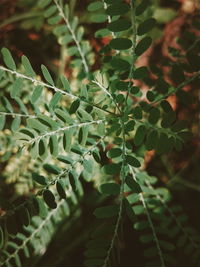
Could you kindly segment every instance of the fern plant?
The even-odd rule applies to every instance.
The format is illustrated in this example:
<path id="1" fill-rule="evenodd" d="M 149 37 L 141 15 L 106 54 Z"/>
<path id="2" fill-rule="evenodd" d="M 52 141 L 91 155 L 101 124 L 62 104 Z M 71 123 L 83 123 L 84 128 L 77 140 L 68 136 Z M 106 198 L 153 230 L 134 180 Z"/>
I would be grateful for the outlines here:
<path id="1" fill-rule="evenodd" d="M 91 1 L 87 8 L 91 22 L 101 25 L 95 33 L 95 39 L 107 38 L 107 43 L 96 55 L 86 38 L 85 29 L 80 25 L 77 17 L 71 15 L 69 6 L 58 0 L 40 0 L 36 7 L 42 11 L 60 46 L 61 60 L 59 70 L 52 75 L 45 65 L 41 66 L 41 75 L 37 75 L 27 57 L 23 55 L 17 65 L 10 51 L 6 48 L 1 49 L 4 65 L 0 66 L 1 91 L 0 114 L 1 162 L 7 162 L 2 171 L 2 178 L 12 189 L 11 201 L 7 201 L 2 182 L 1 193 L 0 244 L 0 266 L 27 266 L 30 262 L 26 258 L 31 260 L 31 266 L 42 266 L 39 261 L 62 223 L 67 217 L 69 230 L 73 225 L 73 221 L 81 218 L 81 203 L 85 197 L 84 186 L 92 183 L 94 191 L 98 190 L 98 205 L 93 212 L 97 219 L 85 241 L 85 259 L 81 266 L 120 266 L 120 245 L 123 239 L 124 218 L 129 218 L 132 226 L 129 231 L 138 231 L 140 240 L 144 245 L 145 266 L 177 266 L 176 253 L 181 250 L 191 259 L 191 266 L 200 266 L 199 234 L 192 228 L 188 226 L 187 218 L 179 205 L 172 204 L 172 196 L 166 187 L 160 187 L 158 179 L 148 174 L 145 169 L 145 152 L 155 150 L 158 155 L 166 154 L 174 150 L 180 151 L 190 136 L 184 121 L 178 120 L 176 113 L 168 101 L 168 97 L 175 94 L 181 98 L 185 97 L 184 87 L 199 79 L 199 57 L 194 55 L 199 53 L 198 42 L 194 43 L 176 62 L 169 62 L 170 75 L 174 83 L 165 80 L 163 71 L 157 65 L 137 67 L 138 60 L 151 47 L 153 39 L 153 30 L 157 22 L 152 16 L 152 6 L 150 1 L 129 1 L 113 0 Z M 67 78 L 63 73 L 66 66 L 72 69 L 71 76 Z M 49 263 L 48 266 L 60 266 L 59 263 Z M 95 61 L 98 61 L 99 68 L 93 68 Z M 139 89 L 143 83 L 148 90 Z M 102 155 L 106 156 L 106 162 L 102 161 Z M 66 63 L 67 56 L 71 61 Z"/>

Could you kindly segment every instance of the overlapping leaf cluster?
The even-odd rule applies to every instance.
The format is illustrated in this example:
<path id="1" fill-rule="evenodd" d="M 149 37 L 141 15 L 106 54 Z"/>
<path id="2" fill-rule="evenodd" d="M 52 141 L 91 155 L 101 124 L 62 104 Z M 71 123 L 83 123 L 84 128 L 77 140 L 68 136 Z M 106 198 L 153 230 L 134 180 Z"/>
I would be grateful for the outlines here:
<path id="1" fill-rule="evenodd" d="M 142 148 L 146 150 L 155 150 L 158 154 L 168 153 L 175 149 L 179 151 L 190 136 L 187 130 L 185 121 L 177 120 L 176 113 L 167 100 L 167 96 L 178 93 L 184 86 L 200 76 L 196 68 L 190 68 L 191 77 L 187 79 L 178 71 L 179 83 L 176 87 L 165 81 L 160 72 L 154 72 L 156 79 L 152 79 L 152 70 L 145 66 L 136 67 L 136 61 L 152 44 L 151 30 L 156 26 L 156 20 L 148 15 L 149 2 L 144 0 L 138 4 L 134 1 L 108 0 L 91 2 L 87 8 L 92 22 L 96 23 L 109 22 L 94 34 L 96 38 L 108 37 L 109 42 L 99 52 L 101 56 L 101 69 L 91 72 L 91 50 L 87 42 L 83 41 L 84 29 L 78 25 L 78 19 L 70 17 L 70 9 L 59 1 L 44 0 L 39 2 L 39 6 L 44 9 L 44 15 L 53 27 L 53 31 L 63 49 L 67 50 L 75 67 L 79 70 L 77 77 L 78 90 L 74 90 L 65 76 L 60 74 L 57 81 L 45 65 L 40 66 L 43 78 L 37 76 L 28 58 L 23 55 L 21 59 L 21 68 L 18 68 L 9 50 L 5 47 L 1 50 L 5 66 L 0 66 L 0 79 L 6 82 L 5 93 L 0 100 L 0 128 L 3 133 L 9 130 L 10 152 L 7 156 L 4 150 L 1 154 L 8 161 L 15 157 L 23 158 L 24 153 L 28 153 L 33 162 L 27 176 L 32 181 L 32 194 L 19 205 L 7 205 L 5 214 L 1 218 L 0 246 L 3 251 L 1 257 L 1 266 L 20 266 L 23 261 L 22 251 L 29 258 L 29 244 L 33 247 L 34 253 L 38 253 L 38 239 L 46 247 L 56 229 L 53 219 L 60 220 L 69 215 L 67 200 L 71 198 L 73 203 L 78 206 L 76 193 L 84 198 L 81 181 L 93 181 L 95 186 L 107 201 L 94 210 L 94 214 L 98 220 L 99 226 L 92 232 L 90 240 L 86 246 L 84 266 L 113 266 L 119 262 L 120 230 L 123 225 L 123 218 L 128 217 L 134 224 L 134 229 L 142 231 L 140 239 L 145 245 L 144 255 L 148 257 L 147 266 L 170 266 L 177 263 L 173 259 L 177 248 L 185 247 L 185 253 L 192 253 L 194 262 L 199 262 L 199 240 L 191 228 L 185 227 L 187 219 L 179 213 L 179 208 L 169 206 L 170 194 L 165 188 L 157 188 L 155 184 L 157 180 L 143 171 L 144 159 L 138 151 Z M 150 89 L 145 93 L 141 90 L 138 82 L 146 84 Z M 110 163 L 102 165 L 101 153 L 105 153 Z M 94 178 L 99 171 L 102 175 L 98 181 Z M 105 146 L 110 143 L 112 147 L 107 151 Z M 188 65 L 193 64 L 189 56 Z M 30 88 L 29 94 L 24 88 Z M 172 73 L 176 70 L 173 64 Z M 177 246 L 173 243 L 177 239 Z"/>

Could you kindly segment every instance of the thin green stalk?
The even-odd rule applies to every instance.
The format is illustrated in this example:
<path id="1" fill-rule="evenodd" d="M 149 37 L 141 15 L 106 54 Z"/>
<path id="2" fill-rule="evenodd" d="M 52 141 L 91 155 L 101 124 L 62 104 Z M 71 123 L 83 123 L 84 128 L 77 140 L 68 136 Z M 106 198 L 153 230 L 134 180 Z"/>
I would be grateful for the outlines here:
<path id="1" fill-rule="evenodd" d="M 136 60 L 135 50 L 137 38 L 137 34 L 136 21 L 135 9 L 133 5 L 133 1 L 130 1 L 131 9 L 132 17 L 131 15 L 132 29 L 133 34 L 132 43 L 133 43 L 132 50 L 133 55 L 132 58 L 132 63 L 129 75 L 129 80 L 130 80 L 129 82 L 128 89 L 126 97 L 126 103 L 127 105 L 127 101 L 130 93 L 130 89 L 132 84 L 132 78 L 134 69 L 134 65 Z"/>

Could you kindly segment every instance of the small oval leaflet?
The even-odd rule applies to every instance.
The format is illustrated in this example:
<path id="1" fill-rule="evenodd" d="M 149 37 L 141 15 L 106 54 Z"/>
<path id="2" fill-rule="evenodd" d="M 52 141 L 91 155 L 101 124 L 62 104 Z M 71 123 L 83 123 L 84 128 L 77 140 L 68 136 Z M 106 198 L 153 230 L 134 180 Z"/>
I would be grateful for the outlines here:
<path id="1" fill-rule="evenodd" d="M 122 150 L 119 148 L 114 148 L 110 149 L 107 153 L 107 156 L 110 158 L 114 158 L 118 157 L 122 154 Z"/>
<path id="2" fill-rule="evenodd" d="M 101 184 L 99 188 L 99 191 L 104 194 L 111 195 L 119 195 L 120 193 L 120 186 L 118 184 L 114 183 L 103 183 L 105 184 Z"/>
<path id="3" fill-rule="evenodd" d="M 125 180 L 126 183 L 130 189 L 133 189 L 131 190 L 135 193 L 141 193 L 142 191 L 142 190 L 139 184 L 134 180 L 132 176 L 128 175 Z"/>
<path id="4" fill-rule="evenodd" d="M 53 86 L 54 86 L 54 82 L 47 68 L 45 68 L 47 67 L 42 64 L 41 67 L 42 72 L 44 77 L 49 84 Z"/>
<path id="5" fill-rule="evenodd" d="M 93 2 L 88 5 L 87 10 L 91 12 L 98 10 L 102 8 L 103 8 L 103 2 L 101 1 L 95 1 L 97 2 Z"/>
<path id="6" fill-rule="evenodd" d="M 41 185 L 47 185 L 47 182 L 45 177 L 34 172 L 33 174 L 32 172 L 32 178 L 33 180 Z"/>
<path id="7" fill-rule="evenodd" d="M 37 102 L 41 96 L 43 89 L 44 88 L 40 85 L 37 85 L 34 90 L 31 97 L 31 103 L 33 104 Z"/>
<path id="8" fill-rule="evenodd" d="M 114 21 L 108 24 L 108 26 L 107 26 L 110 31 L 115 32 L 119 32 L 127 30 L 131 27 L 131 22 L 125 19 L 121 19 Z"/>
<path id="9" fill-rule="evenodd" d="M 136 7 L 135 13 L 136 15 L 137 16 L 141 15 L 146 9 L 149 5 L 150 4 L 149 0 L 142 0 L 140 4 Z"/>
<path id="10" fill-rule="evenodd" d="M 21 58 L 23 66 L 24 66 L 25 71 L 28 76 L 34 77 L 36 75 L 34 71 L 28 58 L 27 58 L 24 54 Z"/>
<path id="11" fill-rule="evenodd" d="M 119 211 L 119 206 L 115 205 L 109 205 L 107 206 L 96 208 L 93 214 L 98 218 L 108 218 L 113 217 L 118 215 Z"/>
<path id="12" fill-rule="evenodd" d="M 155 26 L 156 22 L 157 21 L 153 18 L 150 18 L 144 21 L 138 26 L 137 33 L 139 35 L 143 35 L 148 32 Z"/>
<path id="13" fill-rule="evenodd" d="M 151 45 L 152 41 L 152 38 L 150 37 L 145 37 L 140 41 L 139 42 L 136 47 L 135 50 L 136 55 L 139 56 L 143 54 Z"/>
<path id="14" fill-rule="evenodd" d="M 126 13 L 130 10 L 130 6 L 128 4 L 122 3 L 116 3 L 111 5 L 106 9 L 106 13 L 111 16 L 121 15 Z"/>
<path id="15" fill-rule="evenodd" d="M 71 104 L 69 111 L 70 114 L 72 114 L 76 112 L 80 105 L 80 101 L 81 100 L 77 99 Z"/>
<path id="16" fill-rule="evenodd" d="M 54 194 L 49 190 L 47 189 L 43 191 L 43 197 L 45 202 L 50 208 L 54 209 L 58 206 L 57 205 L 55 201 L 55 197 Z"/>
<path id="17" fill-rule="evenodd" d="M 47 172 L 58 175 L 61 171 L 61 169 L 54 165 L 50 164 L 44 164 L 43 167 Z"/>
<path id="18" fill-rule="evenodd" d="M 66 198 L 66 194 L 64 188 L 65 187 L 63 182 L 61 179 L 57 181 L 56 184 L 56 188 L 59 195 L 61 199 L 65 199 Z"/>
<path id="19" fill-rule="evenodd" d="M 3 56 L 3 59 L 5 64 L 9 69 L 16 70 L 16 65 L 10 52 L 7 48 L 6 49 L 5 47 L 1 49 L 1 52 Z"/>
<path id="20" fill-rule="evenodd" d="M 42 218 L 46 218 L 46 217 L 48 213 L 47 208 L 44 203 L 44 202 L 41 198 L 37 197 L 36 197 L 33 199 L 33 203 L 35 207 L 38 211 L 39 216 Z"/>
<path id="21" fill-rule="evenodd" d="M 138 167 L 142 166 L 141 165 L 138 159 L 130 155 L 126 155 L 126 157 L 125 158 L 127 163 L 132 166 L 137 168 Z"/>
<path id="22" fill-rule="evenodd" d="M 158 134 L 156 130 L 150 130 L 152 131 L 148 132 L 146 141 L 145 145 L 146 145 L 147 150 L 151 150 L 156 148 L 156 145 L 158 141 Z"/>
<path id="23" fill-rule="evenodd" d="M 136 133 L 134 139 L 134 144 L 137 146 L 141 145 L 145 137 L 146 133 L 146 127 L 143 125 L 141 125 L 137 128 Z"/>
<path id="24" fill-rule="evenodd" d="M 11 130 L 14 132 L 18 130 L 20 126 L 21 122 L 21 118 L 17 116 L 16 116 L 12 122 L 11 126 Z"/>
<path id="25" fill-rule="evenodd" d="M 113 57 L 110 63 L 112 67 L 120 71 L 124 71 L 129 69 L 130 67 L 130 66 L 129 62 L 120 58 L 114 57 Z"/>
<path id="26" fill-rule="evenodd" d="M 130 49 L 132 47 L 132 43 L 130 39 L 124 38 L 116 38 L 112 40 L 111 39 L 110 45 L 113 49 L 118 50 L 123 50 Z"/>
<path id="27" fill-rule="evenodd" d="M 4 130 L 3 129 L 5 125 L 6 119 L 6 117 L 3 113 L 1 116 L 0 114 L 0 130 Z"/>

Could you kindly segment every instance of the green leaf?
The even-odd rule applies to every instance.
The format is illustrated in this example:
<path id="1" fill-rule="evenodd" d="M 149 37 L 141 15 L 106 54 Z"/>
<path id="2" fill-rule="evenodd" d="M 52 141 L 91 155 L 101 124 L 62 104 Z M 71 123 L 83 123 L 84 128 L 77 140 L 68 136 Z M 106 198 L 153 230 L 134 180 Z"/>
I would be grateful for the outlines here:
<path id="1" fill-rule="evenodd" d="M 47 68 L 43 65 L 41 65 L 41 69 L 44 77 L 49 84 L 53 86 L 54 86 L 54 82 Z"/>
<path id="2" fill-rule="evenodd" d="M 33 180 L 41 185 L 47 185 L 48 184 L 46 178 L 45 177 L 34 172 L 32 174 L 32 178 Z"/>
<path id="3" fill-rule="evenodd" d="M 62 96 L 62 94 L 60 92 L 56 92 L 53 96 L 49 104 L 49 108 L 52 109 L 54 109 L 56 107 L 60 100 Z"/>
<path id="4" fill-rule="evenodd" d="M 158 121 L 160 117 L 160 110 L 158 108 L 154 107 L 152 107 L 149 112 L 149 116 L 148 119 L 149 123 L 154 124 L 156 124 Z"/>
<path id="5" fill-rule="evenodd" d="M 85 144 L 86 144 L 89 132 L 89 125 L 88 125 L 81 127 L 79 130 L 78 138 L 78 142 L 83 146 L 85 146 Z"/>
<path id="6" fill-rule="evenodd" d="M 100 29 L 95 32 L 95 38 L 100 38 L 110 35 L 110 31 L 106 28 L 102 29 Z"/>
<path id="7" fill-rule="evenodd" d="M 131 221 L 132 222 L 134 222 L 137 218 L 135 214 L 131 205 L 127 199 L 128 198 L 124 198 L 123 200 L 125 207 L 126 213 L 129 218 Z"/>
<path id="8" fill-rule="evenodd" d="M 127 163 L 132 166 L 137 168 L 138 167 L 142 166 L 141 165 L 138 159 L 130 155 L 126 155 L 126 157 L 125 158 Z"/>
<path id="9" fill-rule="evenodd" d="M 112 22 L 107 25 L 109 26 L 107 26 L 110 31 L 115 32 L 119 32 L 127 30 L 131 27 L 131 24 L 132 26 L 131 22 L 125 19 L 119 19 L 117 20 Z"/>
<path id="10" fill-rule="evenodd" d="M 164 111 L 165 112 L 167 113 L 168 112 L 174 111 L 173 110 L 171 106 L 167 100 L 163 100 L 160 104 L 162 108 Z"/>
<path id="11" fill-rule="evenodd" d="M 30 148 L 29 152 L 30 150 L 30 154 L 33 159 L 34 159 L 38 158 L 39 152 L 39 145 L 38 147 L 39 142 L 38 141 L 34 142 L 33 144 L 31 144 Z"/>
<path id="12" fill-rule="evenodd" d="M 15 132 L 19 129 L 21 122 L 21 118 L 18 116 L 16 116 L 13 120 L 11 125 L 11 129 L 14 133 Z"/>
<path id="13" fill-rule="evenodd" d="M 150 4 L 149 0 L 142 0 L 138 6 L 136 8 L 135 12 L 136 16 L 140 16 L 147 8 Z"/>
<path id="14" fill-rule="evenodd" d="M 59 195 L 61 199 L 65 199 L 66 197 L 65 188 L 64 190 L 65 186 L 62 180 L 61 179 L 57 181 L 56 184 L 56 188 Z"/>
<path id="15" fill-rule="evenodd" d="M 60 78 L 63 86 L 66 91 L 70 92 L 71 91 L 70 86 L 68 79 L 64 76 L 62 75 Z"/>
<path id="16" fill-rule="evenodd" d="M 126 13 L 130 10 L 130 6 L 128 4 L 122 3 L 115 3 L 111 5 L 106 9 L 106 13 L 110 16 L 112 16 L 121 15 Z"/>
<path id="17" fill-rule="evenodd" d="M 44 219 L 44 217 L 45 219 L 48 213 L 48 211 L 44 203 L 43 199 L 42 199 L 38 197 L 37 197 L 33 199 L 33 203 L 36 208 L 37 209 L 38 209 L 39 216 Z"/>
<path id="18" fill-rule="evenodd" d="M 114 38 L 116 39 L 112 39 L 110 42 L 111 49 L 112 48 L 116 50 L 124 50 L 128 49 L 132 47 L 132 43 L 130 39 L 124 38 Z"/>
<path id="19" fill-rule="evenodd" d="M 120 58 L 114 57 L 113 57 L 110 63 L 112 67 L 120 71 L 125 71 L 129 69 L 130 67 L 130 66 L 129 62 Z"/>
<path id="20" fill-rule="evenodd" d="M 110 158 L 115 158 L 121 156 L 122 152 L 123 151 L 119 148 L 113 148 L 111 149 L 107 152 L 107 156 Z"/>
<path id="21" fill-rule="evenodd" d="M 42 133 L 47 131 L 48 129 L 48 127 L 40 122 L 38 119 L 33 118 L 29 118 L 28 117 L 27 122 L 28 127 L 35 129 L 35 130 L 40 132 Z"/>
<path id="22" fill-rule="evenodd" d="M 48 172 L 52 174 L 54 174 L 58 175 L 61 171 L 62 170 L 58 167 L 54 165 L 50 164 L 47 164 L 47 163 L 43 165 L 43 168 Z"/>
<path id="23" fill-rule="evenodd" d="M 148 76 L 148 68 L 144 66 L 140 67 L 134 70 L 133 77 L 135 79 L 142 79 L 147 76 Z"/>
<path id="24" fill-rule="evenodd" d="M 144 21 L 140 24 L 139 25 L 137 30 L 137 34 L 140 36 L 141 35 L 143 35 L 151 30 L 152 30 L 152 29 L 155 25 L 156 24 L 156 20 L 154 18 L 150 18 Z"/>
<path id="25" fill-rule="evenodd" d="M 43 86 L 39 85 L 37 85 L 34 90 L 33 92 L 30 100 L 32 104 L 36 103 L 41 97 L 42 92 L 43 90 Z"/>
<path id="26" fill-rule="evenodd" d="M 21 112 L 27 115 L 28 115 L 28 111 L 26 107 L 22 101 L 19 97 L 15 97 L 15 101 L 16 101 L 20 108 Z"/>
<path id="27" fill-rule="evenodd" d="M 182 66 L 179 64 L 175 64 L 172 66 L 171 73 L 171 77 L 174 82 L 178 84 L 180 84 L 185 81 L 185 77 Z"/>
<path id="28" fill-rule="evenodd" d="M 150 90 L 148 92 L 147 90 L 146 96 L 148 100 L 148 101 L 153 102 L 154 101 L 156 96 L 154 92 Z"/>
<path id="29" fill-rule="evenodd" d="M 80 101 L 81 100 L 77 99 L 71 104 L 69 111 L 70 114 L 72 114 L 76 112 L 80 105 Z"/>
<path id="30" fill-rule="evenodd" d="M 62 17 L 58 15 L 57 15 L 55 16 L 54 16 L 48 19 L 48 23 L 51 25 L 57 24 L 61 21 Z"/>
<path id="31" fill-rule="evenodd" d="M 136 106 L 133 111 L 133 115 L 135 119 L 139 120 L 142 119 L 143 113 L 142 112 L 142 108 L 140 106 Z"/>
<path id="32" fill-rule="evenodd" d="M 86 160 L 86 158 L 83 162 L 83 166 L 85 170 L 89 173 L 92 173 L 93 171 L 93 166 L 91 161 L 90 160 Z"/>
<path id="33" fill-rule="evenodd" d="M 139 41 L 140 42 L 136 45 L 135 52 L 138 57 L 139 56 L 143 54 L 151 45 L 152 41 L 151 37 L 144 37 L 143 39 Z"/>
<path id="34" fill-rule="evenodd" d="M 4 115 L 0 115 L 0 131 L 2 131 L 5 125 L 6 120 L 6 116 Z"/>
<path id="35" fill-rule="evenodd" d="M 78 186 L 78 176 L 76 172 L 74 171 L 76 170 L 71 170 L 69 173 L 69 181 L 73 191 L 77 190 Z"/>
<path id="36" fill-rule="evenodd" d="M 57 157 L 59 153 L 59 144 L 58 139 L 56 135 L 52 135 L 54 136 L 50 136 L 49 142 L 49 146 L 50 152 L 54 157 Z"/>
<path id="37" fill-rule="evenodd" d="M 145 143 L 147 150 L 151 150 L 156 148 L 156 145 L 158 141 L 158 134 L 156 130 L 152 130 L 148 132 L 147 135 L 146 143 Z"/>
<path id="38" fill-rule="evenodd" d="M 55 209 L 57 206 L 56 201 L 55 203 L 55 198 L 54 194 L 49 190 L 47 189 L 43 191 L 43 198 L 45 202 L 51 209 Z"/>
<path id="39" fill-rule="evenodd" d="M 51 6 L 45 10 L 44 15 L 43 13 L 44 17 L 46 17 L 47 18 L 51 16 L 57 11 L 57 7 L 54 5 Z"/>
<path id="40" fill-rule="evenodd" d="M 55 130 L 59 128 L 59 124 L 54 120 L 52 119 L 48 116 L 43 114 L 39 114 L 37 117 L 40 122 L 53 130 Z"/>
<path id="41" fill-rule="evenodd" d="M 162 122 L 161 120 L 161 125 L 163 128 L 167 128 L 171 126 L 172 124 L 176 119 L 176 112 L 172 111 L 169 112 L 164 114 L 163 117 Z"/>
<path id="42" fill-rule="evenodd" d="M 67 129 L 69 130 L 64 131 L 63 140 L 63 147 L 66 152 L 69 152 L 71 149 L 72 143 L 72 139 L 74 134 L 76 130 L 75 128 L 70 128 L 72 129 Z"/>
<path id="43" fill-rule="evenodd" d="M 17 267 L 22 267 L 21 261 L 19 255 L 17 254 L 15 254 L 14 258 L 16 266 Z"/>
<path id="44" fill-rule="evenodd" d="M 92 14 L 90 18 L 91 22 L 98 23 L 103 23 L 103 22 L 107 21 L 107 16 L 104 14 L 99 13 L 95 14 L 96 13 Z"/>
<path id="45" fill-rule="evenodd" d="M 57 158 L 58 160 L 67 164 L 72 164 L 73 162 L 73 161 L 70 157 L 62 155 L 59 155 Z"/>
<path id="46" fill-rule="evenodd" d="M 120 172 L 121 166 L 120 164 L 112 163 L 107 165 L 106 164 L 103 168 L 103 170 L 106 174 L 111 175 L 118 174 Z"/>
<path id="47" fill-rule="evenodd" d="M 50 4 L 50 2 L 53 0 L 41 0 L 38 2 L 38 6 L 41 8 L 43 8 Z"/>
<path id="48" fill-rule="evenodd" d="M 87 10 L 91 12 L 99 10 L 99 9 L 103 8 L 103 2 L 101 1 L 97 1 L 90 3 L 87 8 Z"/>
<path id="49" fill-rule="evenodd" d="M 142 191 L 142 190 L 139 184 L 135 181 L 131 175 L 128 175 L 125 180 L 126 183 L 130 189 L 133 189 L 131 190 L 135 193 L 141 193 Z"/>
<path id="50" fill-rule="evenodd" d="M 88 121 L 93 121 L 93 119 L 91 115 L 86 111 L 80 108 L 79 107 L 77 114 L 78 112 L 78 114 L 80 117 L 81 121 L 85 121 L 83 122 Z"/>
<path id="51" fill-rule="evenodd" d="M 3 48 L 2 47 L 1 52 L 3 56 L 3 59 L 5 64 L 9 69 L 16 70 L 16 65 L 10 52 L 7 48 Z"/>
<path id="52" fill-rule="evenodd" d="M 22 63 L 22 64 L 24 67 L 25 71 L 27 75 L 32 77 L 36 76 L 36 75 L 34 71 L 28 58 L 24 55 L 21 57 Z"/>
<path id="53" fill-rule="evenodd" d="M 22 79 L 20 78 L 16 78 L 16 79 L 13 84 L 10 92 L 11 97 L 14 98 L 19 97 L 21 92 L 21 89 L 23 85 Z"/>
<path id="54" fill-rule="evenodd" d="M 141 145 L 145 137 L 146 133 L 146 127 L 143 125 L 141 125 L 137 128 L 136 133 L 134 139 L 134 144 L 137 146 Z"/>
<path id="55" fill-rule="evenodd" d="M 120 193 L 120 186 L 118 184 L 114 183 L 103 183 L 105 184 L 101 184 L 99 188 L 99 191 L 104 194 L 109 195 L 119 195 Z"/>
<path id="56" fill-rule="evenodd" d="M 130 121 L 126 124 L 125 125 L 125 130 L 126 132 L 133 131 L 135 126 L 135 122 L 136 121 L 132 120 Z"/>
<path id="57" fill-rule="evenodd" d="M 54 111 L 57 117 L 65 123 L 72 124 L 74 123 L 74 121 L 70 116 L 69 114 L 66 110 L 64 111 L 60 109 L 55 109 Z"/>
<path id="58" fill-rule="evenodd" d="M 11 114 L 13 112 L 13 108 L 10 102 L 6 97 L 2 96 L 1 99 L 3 107 L 7 110 L 5 111 L 9 111 Z"/>
<path id="59" fill-rule="evenodd" d="M 102 219 L 103 218 L 108 218 L 113 217 L 118 215 L 119 211 L 119 206 L 113 205 L 107 205 L 109 206 L 99 207 L 101 208 L 96 208 L 93 214 L 98 218 Z"/>

